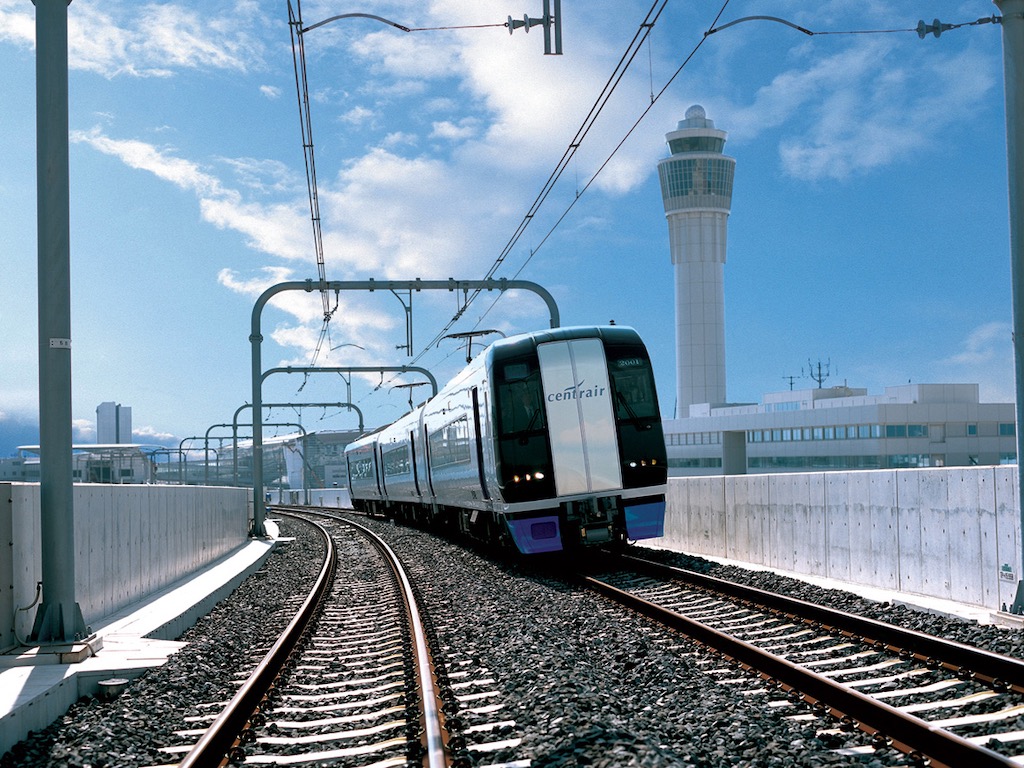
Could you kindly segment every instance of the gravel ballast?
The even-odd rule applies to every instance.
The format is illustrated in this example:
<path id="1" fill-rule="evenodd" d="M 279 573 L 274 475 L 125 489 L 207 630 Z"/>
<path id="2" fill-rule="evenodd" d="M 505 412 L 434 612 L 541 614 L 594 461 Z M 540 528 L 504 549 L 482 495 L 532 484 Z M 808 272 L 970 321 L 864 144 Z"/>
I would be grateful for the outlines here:
<path id="1" fill-rule="evenodd" d="M 406 565 L 439 643 L 491 676 L 504 704 L 496 720 L 513 721 L 496 734 L 466 733 L 470 745 L 498 739 L 522 739 L 516 745 L 490 752 L 469 751 L 478 766 L 529 760 L 532 767 L 733 766 L 882 766 L 907 764 L 899 754 L 890 750 L 857 758 L 836 753 L 817 736 L 822 722 L 793 723 L 766 705 L 767 696 L 748 693 L 757 683 L 721 684 L 705 672 L 724 665 L 694 648 L 687 639 L 662 629 L 561 578 L 556 572 L 512 559 L 483 557 L 472 549 L 416 530 L 360 519 L 384 537 Z M 0 768 L 62 766 L 141 766 L 173 762 L 156 748 L 168 742 L 198 701 L 226 700 L 233 692 L 239 664 L 251 656 L 248 647 L 266 645 L 272 637 L 266 616 L 288 609 L 288 599 L 316 567 L 314 547 L 299 540 L 273 556 L 223 604 L 181 638 L 189 644 L 163 666 L 132 682 L 123 695 L 109 703 L 85 698 L 50 728 L 32 736 L 0 759 Z M 641 555 L 884 620 L 1019 657 L 1022 633 L 873 602 L 837 590 L 824 590 L 790 579 L 721 565 L 675 553 L 641 549 Z"/>

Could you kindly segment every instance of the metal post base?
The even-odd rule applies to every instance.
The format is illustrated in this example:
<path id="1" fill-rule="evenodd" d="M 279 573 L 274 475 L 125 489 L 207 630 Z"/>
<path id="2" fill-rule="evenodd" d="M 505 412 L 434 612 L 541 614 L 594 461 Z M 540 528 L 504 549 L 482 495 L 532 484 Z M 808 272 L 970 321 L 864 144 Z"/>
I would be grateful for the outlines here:
<path id="1" fill-rule="evenodd" d="M 1008 610 L 1004 603 L 1003 607 L 1004 612 L 1008 612 L 1015 615 L 1024 615 L 1024 580 L 1019 580 L 1017 586 L 1015 598 Z"/>
<path id="2" fill-rule="evenodd" d="M 39 607 L 35 619 L 32 632 L 29 638 L 30 643 L 66 643 L 79 641 L 88 636 L 89 631 L 77 602 L 71 603 L 49 602 L 44 601 Z"/>

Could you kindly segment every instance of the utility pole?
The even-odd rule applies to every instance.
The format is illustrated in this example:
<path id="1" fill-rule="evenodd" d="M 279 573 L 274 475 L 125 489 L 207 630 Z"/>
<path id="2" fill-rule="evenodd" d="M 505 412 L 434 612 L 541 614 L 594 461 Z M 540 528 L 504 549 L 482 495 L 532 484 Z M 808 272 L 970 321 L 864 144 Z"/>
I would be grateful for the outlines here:
<path id="1" fill-rule="evenodd" d="M 39 391 L 40 431 L 40 501 L 42 600 L 35 616 L 31 640 L 37 643 L 66 643 L 85 638 L 88 632 L 76 598 L 72 456 L 70 289 L 70 214 L 68 120 L 68 0 L 36 0 L 36 73 Z"/>
<path id="2" fill-rule="evenodd" d="M 1008 180 L 1009 223 L 1013 318 L 1013 339 L 1016 389 L 1017 501 L 1022 530 L 1024 530 L 1024 506 L 1021 502 L 1021 491 L 1024 487 L 1024 390 L 1024 230 L 1021 219 L 1021 207 L 1024 203 L 1021 189 L 1024 178 L 1024 138 L 1020 135 L 1024 127 L 1024 99 L 1018 90 L 1024 86 L 1024 0 L 993 0 L 1001 14 L 1003 48 Z M 1024 614 L 1024 579 L 1018 578 L 1016 597 L 1010 609 L 1014 614 Z M 1024 567 L 1023 550 L 1018 567 Z"/>

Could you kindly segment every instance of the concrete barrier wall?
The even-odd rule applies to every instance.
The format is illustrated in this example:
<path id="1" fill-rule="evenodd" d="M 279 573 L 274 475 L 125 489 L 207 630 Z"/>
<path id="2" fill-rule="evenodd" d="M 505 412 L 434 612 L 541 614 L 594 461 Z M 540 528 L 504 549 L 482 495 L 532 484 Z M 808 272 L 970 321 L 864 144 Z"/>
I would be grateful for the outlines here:
<path id="1" fill-rule="evenodd" d="M 1021 571 L 1021 530 L 1016 466 L 974 467 L 675 478 L 669 482 L 665 537 L 651 543 L 697 555 L 717 556 L 803 574 L 952 600 L 997 610 L 1013 601 Z"/>
<path id="2" fill-rule="evenodd" d="M 76 597 L 87 625 L 171 584 L 222 557 L 247 541 L 252 508 L 250 489 L 184 486 L 75 484 L 74 491 Z M 39 484 L 0 483 L 0 536 L 6 545 L 0 552 L 0 648 L 15 644 L 16 635 L 23 639 L 30 633 L 36 610 L 16 610 L 31 605 L 36 597 L 36 585 L 41 579 L 41 542 Z"/>
<path id="3" fill-rule="evenodd" d="M 271 504 L 294 505 L 306 504 L 307 495 L 309 504 L 314 506 L 344 509 L 351 509 L 351 499 L 347 488 L 342 488 L 311 489 L 307 490 L 301 489 L 287 489 L 283 490 L 273 489 L 268 491 Z"/>

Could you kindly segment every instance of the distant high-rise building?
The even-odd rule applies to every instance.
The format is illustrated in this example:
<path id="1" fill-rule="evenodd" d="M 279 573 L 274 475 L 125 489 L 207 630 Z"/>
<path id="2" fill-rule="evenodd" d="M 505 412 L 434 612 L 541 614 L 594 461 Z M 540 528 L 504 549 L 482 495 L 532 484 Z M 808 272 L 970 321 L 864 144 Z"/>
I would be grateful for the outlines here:
<path id="1" fill-rule="evenodd" d="M 726 258 L 727 222 L 731 206 L 735 160 L 722 154 L 727 133 L 716 129 L 701 106 L 693 105 L 675 130 L 666 135 L 671 156 L 660 161 L 658 167 L 664 206 L 668 222 L 671 256 L 675 271 L 677 371 L 676 414 L 686 417 L 692 404 L 726 402 L 726 384 L 723 271 Z"/>
<path id="2" fill-rule="evenodd" d="M 132 443 L 132 426 L 131 407 L 124 406 L 111 402 L 100 403 L 96 410 L 97 418 L 97 444 L 121 444 Z"/>

